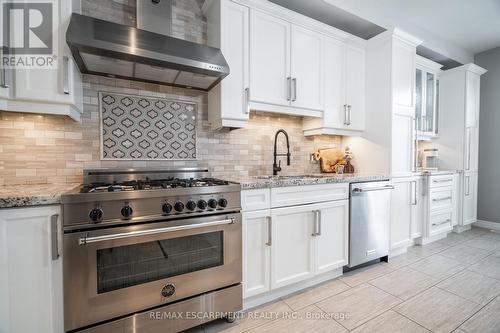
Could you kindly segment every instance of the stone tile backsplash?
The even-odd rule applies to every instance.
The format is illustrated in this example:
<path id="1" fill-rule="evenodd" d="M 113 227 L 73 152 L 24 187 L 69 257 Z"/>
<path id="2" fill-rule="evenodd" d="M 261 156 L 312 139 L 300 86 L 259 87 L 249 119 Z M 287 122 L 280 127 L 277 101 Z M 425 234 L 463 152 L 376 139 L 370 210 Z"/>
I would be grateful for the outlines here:
<path id="1" fill-rule="evenodd" d="M 283 174 L 298 174 L 319 172 L 319 164 L 309 162 L 309 154 L 318 148 L 331 147 L 340 147 L 342 138 L 333 136 L 304 137 L 302 131 L 302 119 L 298 117 L 251 112 L 247 128 L 230 131 L 211 131 L 207 119 L 207 93 L 199 91 L 103 77 L 84 75 L 84 111 L 81 122 L 76 122 L 66 117 L 0 111 L 0 185 L 15 184 L 37 184 L 82 182 L 83 169 L 92 168 L 169 167 L 208 167 L 214 177 L 229 178 L 257 175 L 268 175 L 272 173 L 274 133 L 282 127 L 289 133 L 291 148 L 291 167 L 282 160 Z M 121 161 L 101 160 L 100 144 L 98 92 L 126 94 L 181 100 L 198 104 L 197 129 L 197 159 L 190 161 Z M 206 22 L 201 13 L 201 0 L 173 0 L 173 24 L 172 31 L 174 36 L 197 42 L 204 42 L 206 38 Z M 82 13 L 100 18 L 111 19 L 120 24 L 135 25 L 135 1 L 131 0 L 82 0 Z M 278 147 L 282 151 L 286 150 L 282 136 Z"/>

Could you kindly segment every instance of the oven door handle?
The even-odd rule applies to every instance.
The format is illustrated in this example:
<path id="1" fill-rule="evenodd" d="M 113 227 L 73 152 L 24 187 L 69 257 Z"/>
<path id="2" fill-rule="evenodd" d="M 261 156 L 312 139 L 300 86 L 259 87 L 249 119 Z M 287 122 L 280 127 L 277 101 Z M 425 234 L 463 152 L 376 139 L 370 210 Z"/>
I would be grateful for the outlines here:
<path id="1" fill-rule="evenodd" d="M 234 218 L 229 218 L 231 219 L 219 220 L 220 221 L 207 222 L 189 225 L 185 225 L 170 227 L 153 229 L 149 230 L 134 231 L 123 233 L 119 233 L 107 235 L 91 237 L 85 236 L 79 238 L 79 245 L 85 245 L 90 243 L 94 243 L 112 240 L 124 239 L 127 238 L 157 234 L 171 232 L 201 228 L 222 225 L 230 224 L 234 224 L 235 222 Z"/>

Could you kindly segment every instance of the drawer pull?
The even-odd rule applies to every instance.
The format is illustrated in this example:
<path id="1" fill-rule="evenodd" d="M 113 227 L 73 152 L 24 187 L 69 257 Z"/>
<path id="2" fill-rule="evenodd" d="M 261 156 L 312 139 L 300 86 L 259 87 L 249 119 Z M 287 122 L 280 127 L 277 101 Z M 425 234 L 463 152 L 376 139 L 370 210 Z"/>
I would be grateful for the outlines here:
<path id="1" fill-rule="evenodd" d="M 447 219 L 447 220 L 440 222 L 436 223 L 432 223 L 432 226 L 439 226 L 444 224 L 448 224 L 451 223 L 451 219 Z"/>
<path id="2" fill-rule="evenodd" d="M 438 198 L 434 198 L 433 201 L 433 202 L 437 202 L 450 200 L 453 198 L 449 196 L 449 197 Z"/>
<path id="3" fill-rule="evenodd" d="M 432 183 L 446 183 L 451 182 L 454 180 L 452 179 L 437 179 L 432 181 L 434 182 Z"/>

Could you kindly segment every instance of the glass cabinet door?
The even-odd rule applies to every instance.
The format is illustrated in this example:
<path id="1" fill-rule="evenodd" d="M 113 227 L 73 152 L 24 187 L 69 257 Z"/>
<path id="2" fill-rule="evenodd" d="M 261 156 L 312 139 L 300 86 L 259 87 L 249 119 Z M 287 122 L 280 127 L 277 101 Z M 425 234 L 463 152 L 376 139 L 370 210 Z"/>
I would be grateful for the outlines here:
<path id="1" fill-rule="evenodd" d="M 435 75 L 427 72 L 426 75 L 426 101 L 425 110 L 426 108 L 425 117 L 425 124 L 423 130 L 425 132 L 434 132 L 434 107 L 435 85 Z"/>
<path id="2" fill-rule="evenodd" d="M 416 69 L 416 87 L 415 94 L 416 98 L 415 105 L 415 115 L 417 123 L 417 127 L 418 131 L 422 131 L 422 121 L 423 109 L 423 79 L 422 81 L 423 75 L 422 70 L 418 69 Z"/>

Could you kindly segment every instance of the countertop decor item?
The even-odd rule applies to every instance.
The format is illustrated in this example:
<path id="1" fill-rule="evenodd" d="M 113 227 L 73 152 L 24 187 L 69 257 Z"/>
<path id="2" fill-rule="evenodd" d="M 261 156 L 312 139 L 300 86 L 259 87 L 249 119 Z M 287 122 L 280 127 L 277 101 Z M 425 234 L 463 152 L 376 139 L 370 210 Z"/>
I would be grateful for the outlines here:
<path id="1" fill-rule="evenodd" d="M 323 149 L 318 149 L 314 154 L 314 158 L 320 162 L 321 173 L 336 173 L 336 166 L 342 159 L 343 155 L 338 149 L 334 148 L 325 148 Z"/>
<path id="2" fill-rule="evenodd" d="M 100 92 L 99 97 L 101 120 L 101 158 L 105 160 L 185 160 L 196 159 L 196 148 L 197 104 L 193 102 L 113 93 Z"/>
<path id="3" fill-rule="evenodd" d="M 344 169 L 344 173 L 351 174 L 355 172 L 354 166 L 351 163 L 352 158 L 353 160 L 353 155 L 349 147 L 347 146 L 346 145 L 344 158 L 345 164 Z"/>

